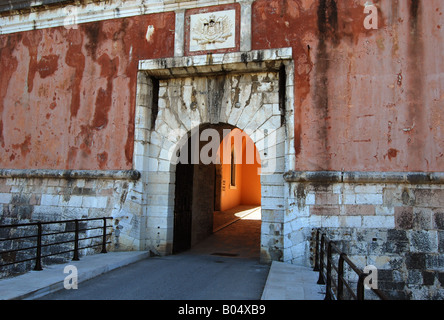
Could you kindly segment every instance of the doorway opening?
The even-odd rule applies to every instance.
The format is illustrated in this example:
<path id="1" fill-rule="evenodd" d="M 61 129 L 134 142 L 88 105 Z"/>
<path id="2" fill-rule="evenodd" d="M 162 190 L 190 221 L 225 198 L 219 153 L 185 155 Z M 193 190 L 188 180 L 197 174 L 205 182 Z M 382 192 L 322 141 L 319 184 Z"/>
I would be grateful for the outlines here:
<path id="1" fill-rule="evenodd" d="M 261 166 L 259 154 L 254 143 L 250 137 L 240 129 L 224 124 L 217 125 L 202 125 L 184 138 L 176 155 L 176 168 L 174 212 L 173 253 L 179 253 L 188 250 L 205 240 L 213 234 L 225 228 L 242 219 L 250 219 L 259 221 L 259 230 L 261 217 L 261 184 L 260 180 Z M 259 256 L 260 250 L 260 237 L 257 238 L 256 248 Z"/>

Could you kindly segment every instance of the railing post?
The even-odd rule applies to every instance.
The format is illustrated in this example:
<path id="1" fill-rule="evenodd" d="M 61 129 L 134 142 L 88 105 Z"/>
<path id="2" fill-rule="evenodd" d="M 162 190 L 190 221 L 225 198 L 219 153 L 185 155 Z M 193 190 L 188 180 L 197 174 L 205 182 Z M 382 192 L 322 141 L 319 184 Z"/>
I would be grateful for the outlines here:
<path id="1" fill-rule="evenodd" d="M 362 301 L 364 300 L 364 279 L 369 275 L 365 273 L 361 273 L 359 276 L 357 287 L 357 300 Z"/>
<path id="2" fill-rule="evenodd" d="M 75 221 L 75 232 L 74 249 L 74 255 L 72 260 L 75 261 L 79 261 L 78 246 L 79 248 L 79 223 L 77 219 Z"/>
<path id="3" fill-rule="evenodd" d="M 328 241 L 327 256 L 327 274 L 326 293 L 325 300 L 332 300 L 331 293 L 331 280 L 332 282 L 331 276 L 331 272 L 332 248 L 332 241 Z"/>
<path id="4" fill-rule="evenodd" d="M 319 239 L 319 235 L 320 231 L 319 228 L 316 232 L 316 236 L 315 253 L 315 262 L 314 271 L 319 271 Z"/>
<path id="5" fill-rule="evenodd" d="M 322 234 L 321 238 L 320 253 L 320 257 L 319 278 L 316 284 L 324 285 L 325 283 L 323 275 L 324 263 L 324 250 L 325 234 Z"/>
<path id="6" fill-rule="evenodd" d="M 103 218 L 103 226 L 102 243 L 102 249 L 101 253 L 107 253 L 106 246 L 106 229 L 107 227 L 106 218 Z"/>
<path id="7" fill-rule="evenodd" d="M 338 289 L 337 294 L 338 300 L 343 300 L 343 290 L 344 284 L 343 280 L 344 274 L 344 262 L 346 254 L 341 252 L 338 264 Z"/>
<path id="8" fill-rule="evenodd" d="M 38 222 L 37 225 L 38 229 L 37 240 L 36 259 L 36 262 L 34 270 L 36 271 L 40 271 L 43 270 L 41 263 L 41 255 L 42 237 L 42 226 L 41 222 Z"/>

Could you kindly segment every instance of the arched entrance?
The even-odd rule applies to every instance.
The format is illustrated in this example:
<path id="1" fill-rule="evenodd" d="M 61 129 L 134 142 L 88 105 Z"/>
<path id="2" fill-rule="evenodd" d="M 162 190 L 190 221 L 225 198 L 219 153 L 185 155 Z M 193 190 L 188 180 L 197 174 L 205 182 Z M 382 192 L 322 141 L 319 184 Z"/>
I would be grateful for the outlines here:
<path id="1" fill-rule="evenodd" d="M 247 134 L 237 128 L 224 124 L 213 125 L 206 124 L 201 126 L 192 133 L 188 133 L 179 146 L 172 161 L 176 166 L 174 210 L 173 253 L 178 253 L 189 249 L 210 235 L 245 215 L 255 207 L 260 207 L 261 198 L 260 183 L 260 159 L 259 154 L 253 142 Z"/>
<path id="2" fill-rule="evenodd" d="M 176 189 L 187 182 L 176 181 L 178 171 L 185 170 L 195 183 L 195 172 L 177 166 L 173 159 L 177 156 L 176 152 L 183 144 L 183 138 L 187 140 L 207 124 L 217 125 L 222 123 L 245 132 L 255 144 L 261 160 L 261 174 L 260 178 L 262 226 L 261 230 L 261 261 L 282 260 L 285 246 L 285 192 L 283 174 L 294 168 L 293 74 L 294 70 L 291 48 L 229 53 L 219 55 L 184 57 L 139 61 L 138 85 L 135 120 L 134 168 L 141 172 L 140 193 L 142 198 L 143 212 L 139 231 L 141 246 L 161 255 L 167 255 L 173 252 L 175 225 Z M 213 201 L 212 208 L 222 205 L 219 197 L 205 197 Z M 192 236 L 199 238 L 198 233 L 192 232 Z M 202 202 L 192 200 L 193 204 Z M 213 193 L 219 192 L 214 188 Z"/>

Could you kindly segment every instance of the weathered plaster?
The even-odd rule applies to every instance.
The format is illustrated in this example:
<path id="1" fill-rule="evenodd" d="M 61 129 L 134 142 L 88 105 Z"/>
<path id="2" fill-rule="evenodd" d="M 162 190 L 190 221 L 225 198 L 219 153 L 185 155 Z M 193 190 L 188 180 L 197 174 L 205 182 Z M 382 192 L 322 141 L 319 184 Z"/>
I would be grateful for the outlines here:
<path id="1" fill-rule="evenodd" d="M 2 85 L 0 105 L 1 122 L 0 131 L 2 156 L 0 160 L 0 167 L 14 169 L 53 169 L 96 170 L 131 169 L 133 159 L 135 95 L 138 63 L 140 58 L 165 56 L 172 51 L 174 34 L 169 31 L 170 24 L 174 26 L 174 13 L 135 18 L 105 21 L 85 24 L 76 29 L 56 28 L 25 32 L 11 36 L 1 36 L 0 51 L 5 72 L 0 75 Z M 151 24 L 156 30 L 149 42 L 145 38 L 146 31 Z M 161 40 L 163 46 L 153 46 Z"/>

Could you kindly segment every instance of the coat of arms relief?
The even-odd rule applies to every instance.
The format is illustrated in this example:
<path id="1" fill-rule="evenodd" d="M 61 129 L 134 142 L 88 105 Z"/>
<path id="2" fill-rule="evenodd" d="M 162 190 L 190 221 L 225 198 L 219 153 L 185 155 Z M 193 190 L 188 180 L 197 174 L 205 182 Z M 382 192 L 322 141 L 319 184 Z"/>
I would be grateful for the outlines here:
<path id="1" fill-rule="evenodd" d="M 204 45 L 218 43 L 223 43 L 230 37 L 234 35 L 231 31 L 231 22 L 227 16 L 223 16 L 217 17 L 214 15 L 210 15 L 208 19 L 206 18 L 201 18 L 198 25 L 193 28 L 194 35 L 193 38 L 199 45 Z"/>
<path id="2" fill-rule="evenodd" d="M 190 27 L 190 51 L 209 50 L 228 48 L 235 47 L 235 10 L 228 10 L 230 11 L 225 11 L 202 14 L 198 14 L 191 16 Z"/>

